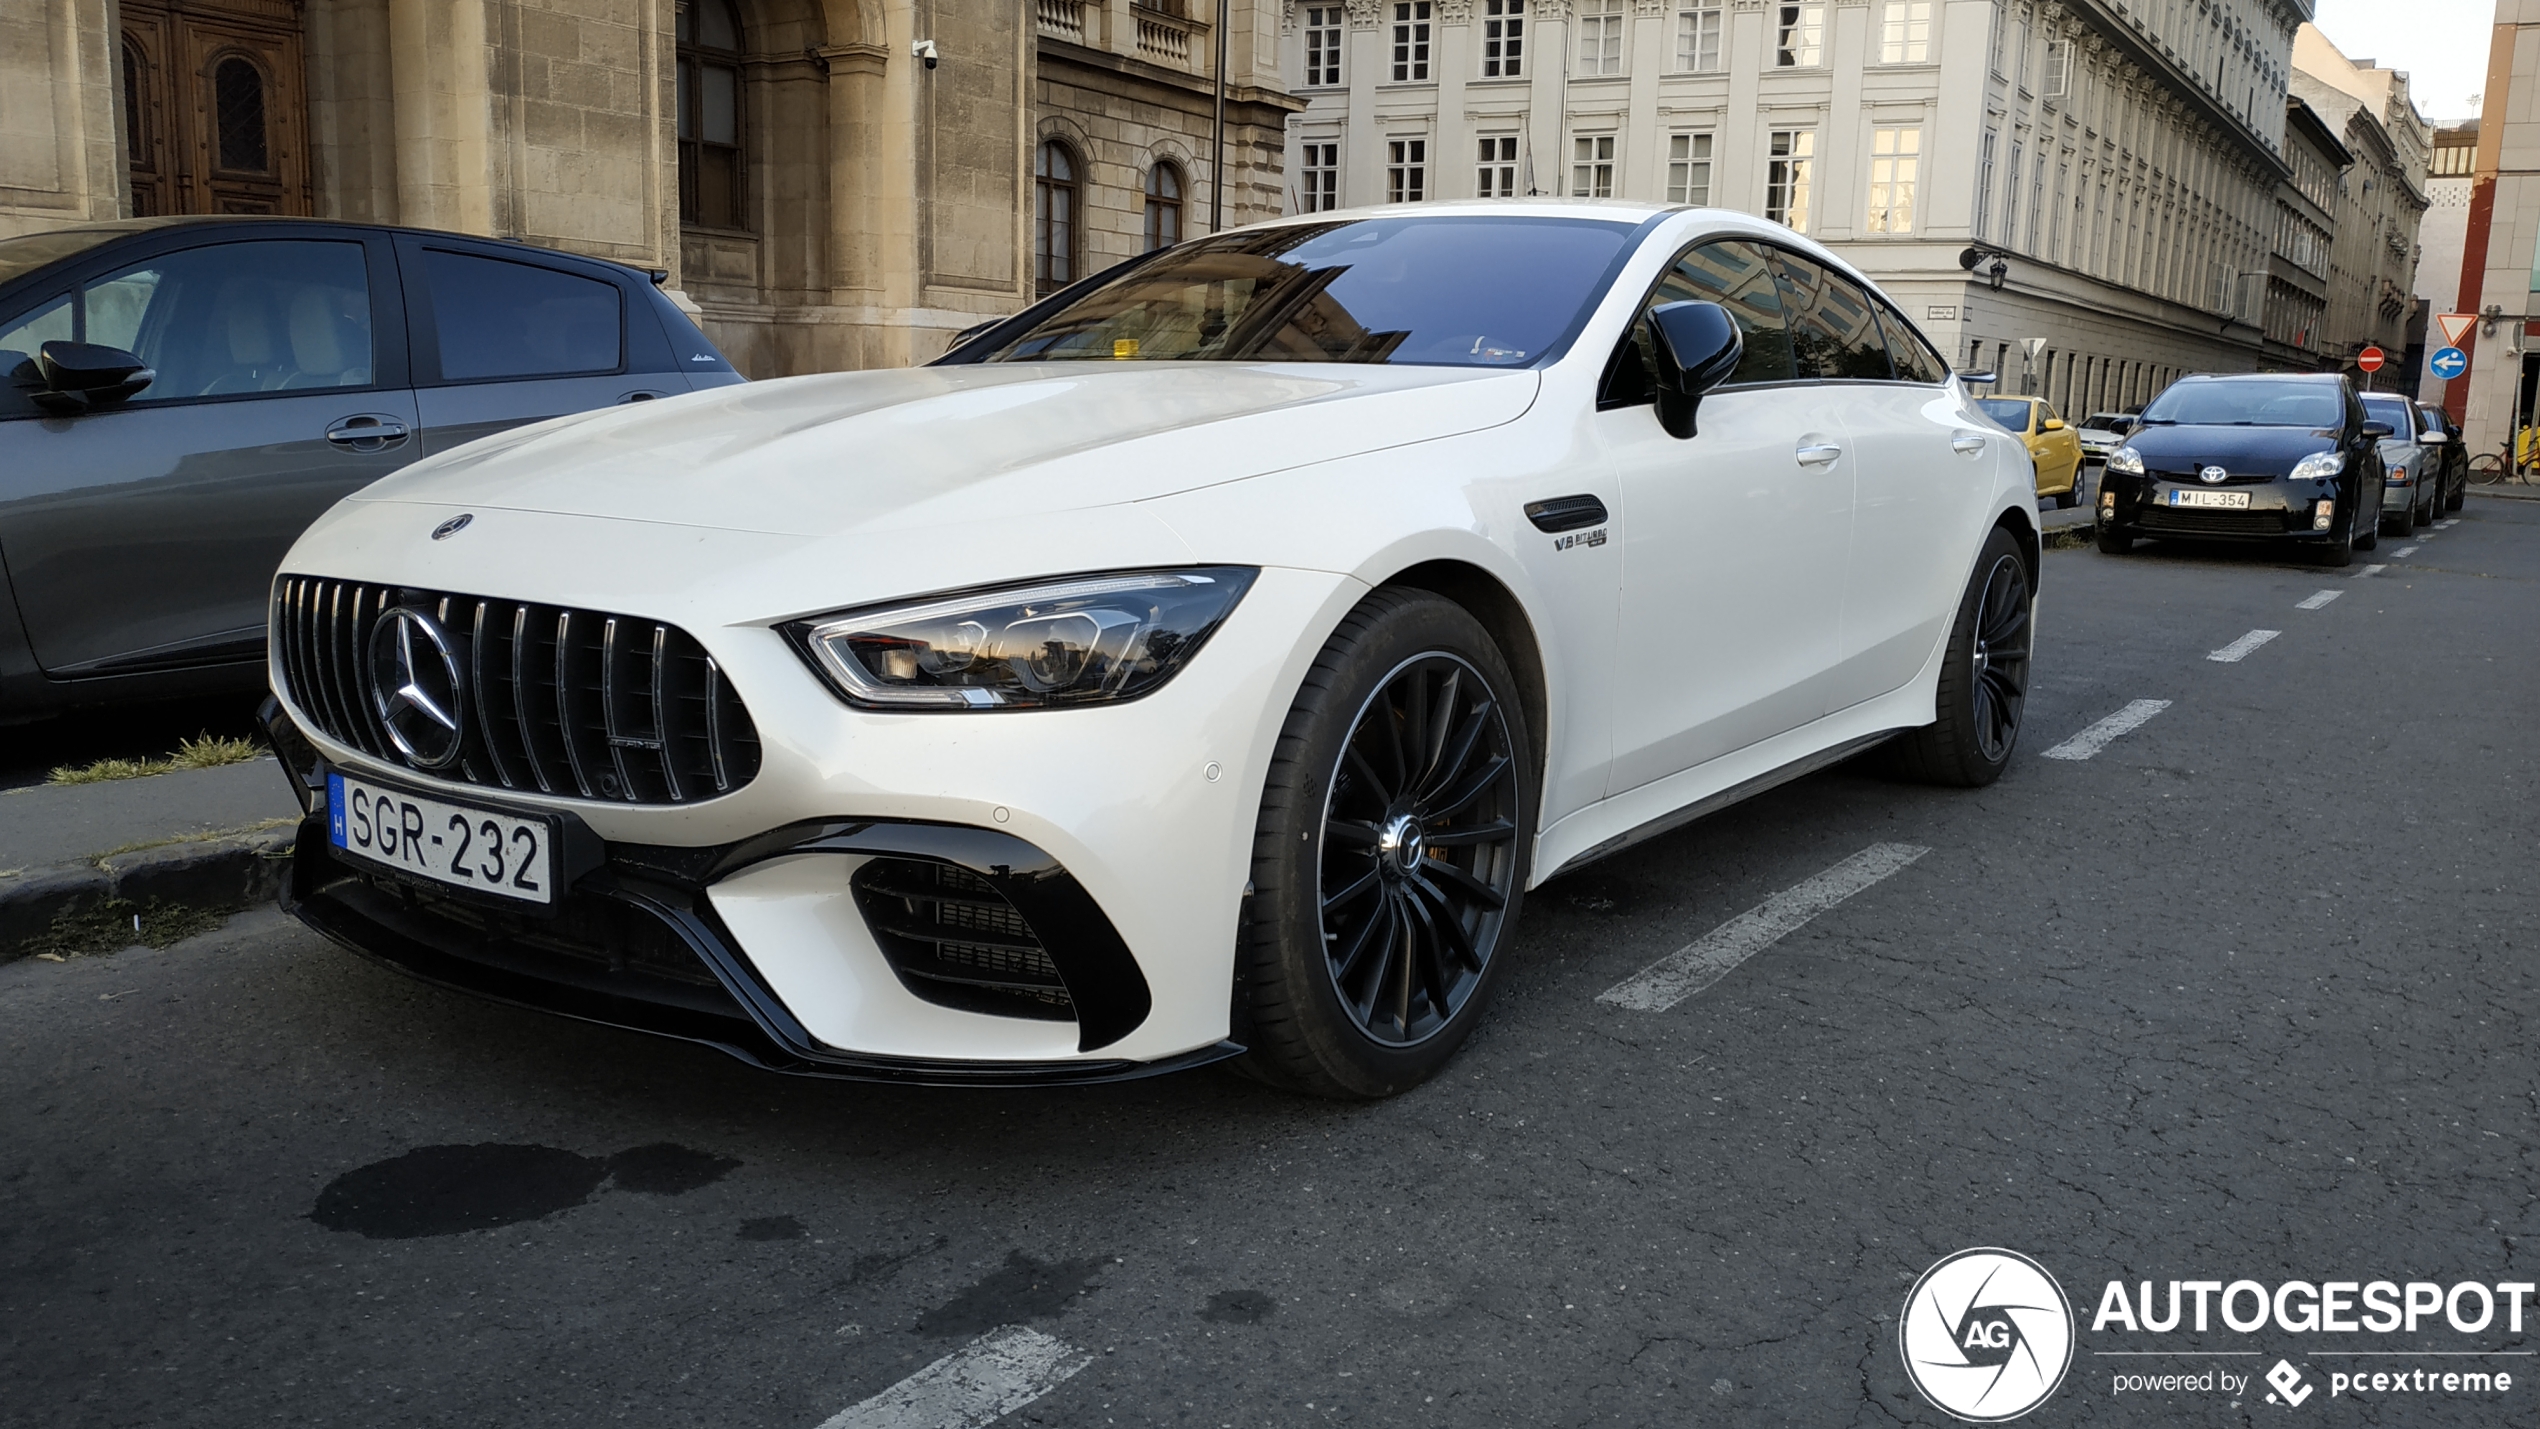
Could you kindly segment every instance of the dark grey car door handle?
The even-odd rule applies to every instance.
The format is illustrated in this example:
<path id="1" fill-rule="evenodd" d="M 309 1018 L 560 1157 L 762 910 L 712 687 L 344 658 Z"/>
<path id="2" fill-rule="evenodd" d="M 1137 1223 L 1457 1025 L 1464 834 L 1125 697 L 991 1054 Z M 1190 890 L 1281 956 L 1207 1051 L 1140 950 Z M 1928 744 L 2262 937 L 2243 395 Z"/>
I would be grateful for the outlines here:
<path id="1" fill-rule="evenodd" d="M 377 451 L 400 445 L 409 436 L 409 429 L 405 423 L 393 417 L 375 414 L 363 414 L 344 418 L 326 431 L 326 439 L 337 446 L 357 451 Z"/>

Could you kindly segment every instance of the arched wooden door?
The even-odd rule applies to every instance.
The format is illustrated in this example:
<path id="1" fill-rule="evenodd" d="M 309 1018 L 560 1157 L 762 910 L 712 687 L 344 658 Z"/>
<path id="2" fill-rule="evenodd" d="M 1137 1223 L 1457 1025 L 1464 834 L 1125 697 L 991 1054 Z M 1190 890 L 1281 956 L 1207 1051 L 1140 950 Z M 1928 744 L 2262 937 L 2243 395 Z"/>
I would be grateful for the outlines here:
<path id="1" fill-rule="evenodd" d="M 134 214 L 138 216 L 185 213 L 306 215 L 312 213 L 301 15 L 298 0 L 122 0 L 122 71 Z"/>

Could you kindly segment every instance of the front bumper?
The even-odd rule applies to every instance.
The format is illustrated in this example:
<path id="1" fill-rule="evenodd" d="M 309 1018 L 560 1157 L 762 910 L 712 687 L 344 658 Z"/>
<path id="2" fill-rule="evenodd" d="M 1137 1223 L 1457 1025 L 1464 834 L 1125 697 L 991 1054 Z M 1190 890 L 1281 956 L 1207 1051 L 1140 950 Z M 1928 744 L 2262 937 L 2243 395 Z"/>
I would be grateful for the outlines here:
<path id="1" fill-rule="evenodd" d="M 2152 473 L 2144 475 L 2106 474 L 2101 480 L 2101 523 L 2145 537 L 2171 536 L 2198 539 L 2322 542 L 2334 540 L 2350 518 L 2337 483 L 2274 479 L 2209 486 L 2194 479 Z M 2171 492 L 2246 492 L 2250 502 L 2246 508 L 2223 509 L 2173 506 Z M 2315 525 L 2318 501 L 2335 502 L 2329 527 Z"/>

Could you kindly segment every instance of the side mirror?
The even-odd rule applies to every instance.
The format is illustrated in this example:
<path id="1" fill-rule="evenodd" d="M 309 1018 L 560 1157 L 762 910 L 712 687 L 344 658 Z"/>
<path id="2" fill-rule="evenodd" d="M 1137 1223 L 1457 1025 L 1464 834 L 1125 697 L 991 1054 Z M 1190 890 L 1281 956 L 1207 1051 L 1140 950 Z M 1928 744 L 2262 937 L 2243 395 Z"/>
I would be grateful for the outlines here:
<path id="1" fill-rule="evenodd" d="M 2368 421 L 2361 426 L 2361 433 L 2365 438 L 2375 440 L 2386 439 L 2393 435 L 2394 430 L 2389 424 L 2376 421 Z"/>
<path id="2" fill-rule="evenodd" d="M 1959 380 L 1966 385 L 1992 385 L 1999 383 L 1999 375 L 1992 372 L 1969 370 L 1956 373 Z"/>
<path id="3" fill-rule="evenodd" d="M 2066 424 L 2062 419 L 2049 417 L 2043 424 L 2041 430 L 2048 432 L 2060 431 L 2066 429 Z"/>
<path id="4" fill-rule="evenodd" d="M 49 413 L 66 416 L 125 399 L 146 388 L 156 375 L 136 354 L 105 345 L 55 340 L 41 344 L 34 364 L 46 388 L 30 395 Z"/>
<path id="5" fill-rule="evenodd" d="M 1657 414 L 1666 431 L 1681 439 L 1696 435 L 1695 416 L 1701 397 L 1735 372 L 1744 354 L 1743 334 L 1733 317 L 1718 303 L 1688 300 L 1660 305 L 1648 314 L 1658 370 L 1653 376 L 1658 389 Z"/>

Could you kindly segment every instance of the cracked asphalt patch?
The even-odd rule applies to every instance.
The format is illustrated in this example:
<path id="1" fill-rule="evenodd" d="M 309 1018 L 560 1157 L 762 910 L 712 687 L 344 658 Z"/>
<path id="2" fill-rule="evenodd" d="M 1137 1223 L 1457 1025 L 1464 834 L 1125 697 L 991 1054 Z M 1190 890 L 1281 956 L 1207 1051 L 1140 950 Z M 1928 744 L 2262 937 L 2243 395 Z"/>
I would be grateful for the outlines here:
<path id="1" fill-rule="evenodd" d="M 2108 1279 L 2533 1279 L 2535 912 L 2540 511 L 2474 500 L 2431 566 L 2396 568 L 2287 623 L 2318 572 L 2228 549 L 2049 552 L 2025 753 L 1991 790 L 1929 791 L 1844 765 L 1548 885 L 1530 900 L 1501 1004 L 1442 1081 L 1379 1107 L 1301 1102 L 1216 1074 L 1079 1090 L 990 1093 L 813 1084 L 766 1077 L 706 1052 L 477 1003 L 393 977 L 265 913 L 169 949 L 0 969 L 0 1400 L 12 1425 L 324 1423 L 810 1427 L 919 1371 L 975 1326 L 1024 1324 L 1094 1355 L 1092 1365 L 1000 1423 L 1067 1425 L 1941 1425 L 1896 1361 L 1896 1316 L 1915 1277 L 1951 1250 L 2002 1244 L 2043 1261 L 2078 1304 L 2083 1353 L 2036 1423 L 2263 1423 L 2275 1406 L 2110 1397 L 2086 1324 Z M 557 1147 L 569 1185 L 453 1234 L 377 1239 L 329 1231 L 308 1216 L 330 1183 L 427 1147 Z M 1600 990 L 1874 841 L 1933 850 L 1661 1015 L 1598 1006 Z M 2524 1424 L 2520 1389 L 2505 1401 L 2311 1402 L 2300 1411 L 2379 1424 Z M 669 1195 L 583 1188 L 589 1160 L 667 1146 L 710 1156 Z M 2147 693 L 2175 704 L 2086 763 L 2036 752 Z M 2286 630 L 2233 666 L 2205 655 L 2258 625 Z M 2293 1336 L 2250 1337 L 2271 1354 L 2319 1347 Z"/>

